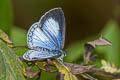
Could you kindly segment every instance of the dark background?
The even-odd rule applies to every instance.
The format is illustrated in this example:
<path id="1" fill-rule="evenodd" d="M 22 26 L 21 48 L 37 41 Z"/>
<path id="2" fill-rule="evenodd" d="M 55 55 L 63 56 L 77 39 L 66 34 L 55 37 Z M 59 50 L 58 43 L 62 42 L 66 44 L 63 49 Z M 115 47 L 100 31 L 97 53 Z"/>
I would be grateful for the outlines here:
<path id="1" fill-rule="evenodd" d="M 16 26 L 20 26 L 20 27 L 25 29 L 29 29 L 29 28 L 34 22 L 38 21 L 43 14 L 47 11 L 53 8 L 57 7 L 61 7 L 63 10 L 65 15 L 66 23 L 66 44 L 68 44 L 76 40 L 80 40 L 86 37 L 93 35 L 97 35 L 105 25 L 107 21 L 113 17 L 113 15 L 116 5 L 115 0 L 80 0 L 12 0 L 12 4 L 14 17 L 14 25 Z"/>

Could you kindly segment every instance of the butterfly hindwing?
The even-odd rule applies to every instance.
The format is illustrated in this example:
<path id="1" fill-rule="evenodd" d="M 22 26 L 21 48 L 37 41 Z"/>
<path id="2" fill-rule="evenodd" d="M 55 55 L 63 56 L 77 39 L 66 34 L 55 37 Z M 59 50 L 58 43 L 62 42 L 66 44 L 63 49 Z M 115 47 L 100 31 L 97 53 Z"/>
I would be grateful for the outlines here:
<path id="1" fill-rule="evenodd" d="M 62 54 L 59 52 L 53 52 L 46 50 L 42 51 L 44 50 L 38 51 L 34 50 L 30 50 L 28 51 L 24 54 L 23 58 L 28 61 L 37 61 L 35 60 L 39 61 L 44 60 L 50 58 L 55 58 L 60 56 Z"/>

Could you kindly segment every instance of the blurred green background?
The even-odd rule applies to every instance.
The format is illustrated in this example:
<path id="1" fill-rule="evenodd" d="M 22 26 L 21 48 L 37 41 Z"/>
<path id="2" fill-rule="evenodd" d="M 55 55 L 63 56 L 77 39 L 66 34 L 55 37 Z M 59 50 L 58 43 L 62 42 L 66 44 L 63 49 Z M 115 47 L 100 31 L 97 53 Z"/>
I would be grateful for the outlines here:
<path id="1" fill-rule="evenodd" d="M 103 58 L 104 59 L 111 63 L 115 63 L 119 68 L 120 66 L 120 1 L 118 0 L 74 0 L 76 1 L 70 0 L 0 0 L 0 27 L 3 31 L 7 33 L 16 45 L 26 45 L 26 37 L 27 31 L 32 24 L 40 19 L 41 16 L 47 11 L 51 9 L 56 7 L 60 7 L 63 9 L 66 21 L 66 34 L 65 49 L 67 52 L 67 56 L 65 57 L 65 61 L 68 62 L 72 62 L 80 64 L 82 60 L 84 45 L 85 42 L 96 39 L 101 35 L 106 38 L 113 43 L 113 45 L 109 47 L 105 46 L 106 47 L 98 47 L 94 50 L 93 54 L 97 54 L 98 55 L 98 59 L 97 60 L 94 64 L 96 64 L 99 68 L 100 66 L 100 62 Z M 42 75 L 41 80 L 55 80 L 55 74 L 50 74 L 42 71 Z M 23 55 L 25 51 L 20 51 L 16 54 L 19 55 Z M 47 75 L 47 77 L 44 76 Z"/>

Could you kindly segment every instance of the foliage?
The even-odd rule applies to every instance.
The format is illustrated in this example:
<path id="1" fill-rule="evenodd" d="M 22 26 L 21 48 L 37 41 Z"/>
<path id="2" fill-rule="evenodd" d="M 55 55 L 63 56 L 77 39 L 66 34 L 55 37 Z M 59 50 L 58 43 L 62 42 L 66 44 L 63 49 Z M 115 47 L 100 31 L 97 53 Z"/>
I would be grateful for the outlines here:
<path id="1" fill-rule="evenodd" d="M 102 65 L 101 69 L 103 69 L 107 72 L 114 73 L 119 73 L 120 71 L 120 69 L 117 69 L 117 68 L 113 62 L 112 66 L 109 62 L 108 64 L 105 60 L 103 60 L 101 61 Z"/>
<path id="2" fill-rule="evenodd" d="M 0 40 L 0 46 L 1 44 L 0 49 L 0 80 L 9 80 L 7 79 L 12 80 L 25 80 L 24 76 L 23 75 L 23 68 L 24 70 L 23 65 L 21 61 L 19 61 L 18 57 L 12 49 L 7 46 L 6 45 L 3 41 Z"/>
<path id="3" fill-rule="evenodd" d="M 110 41 L 112 42 L 110 43 L 114 44 L 110 47 L 105 47 L 96 49 L 100 52 L 98 53 L 104 53 L 105 58 L 108 62 L 113 63 L 115 63 L 115 65 L 120 66 L 120 57 L 119 59 L 120 55 L 120 50 L 119 52 L 120 46 L 120 36 L 119 38 L 120 34 L 120 33 L 118 25 L 114 20 L 110 20 L 106 26 L 103 30 L 101 34 Z M 103 51 L 105 52 L 102 52 Z"/>
<path id="4" fill-rule="evenodd" d="M 0 28 L 9 35 L 10 35 L 10 32 L 12 25 L 13 20 L 11 19 L 13 18 L 12 15 L 12 11 L 11 7 L 10 0 L 0 0 Z"/>
<path id="5" fill-rule="evenodd" d="M 114 20 L 109 20 L 107 24 L 103 30 L 101 31 L 100 36 L 102 33 L 103 37 L 104 37 L 111 41 L 113 45 L 109 47 L 96 47 L 98 48 L 92 53 L 98 55 L 98 58 L 96 62 L 92 64 L 100 65 L 97 67 L 102 67 L 102 69 L 108 68 L 108 67 L 113 69 L 114 66 L 110 66 L 110 64 L 114 63 L 112 64 L 116 65 L 115 68 L 116 71 L 116 66 L 119 67 L 120 67 L 120 47 L 120 39 L 119 37 L 120 31 L 119 31 L 117 22 Z M 31 79 L 25 79 L 22 72 L 24 72 L 23 69 L 24 71 L 23 63 L 22 63 L 18 60 L 18 56 L 22 56 L 26 50 L 24 49 L 18 50 L 15 52 L 9 47 L 7 46 L 3 40 L 0 40 L 0 80 L 8 80 L 6 79 L 15 80 L 32 80 L 35 78 Z M 24 30 L 19 28 L 13 27 L 12 23 L 13 19 L 12 14 L 11 5 L 9 0 L 0 0 L 0 28 L 4 31 L 9 35 L 11 35 L 11 39 L 15 44 L 16 45 L 26 45 L 26 35 L 27 31 Z M 67 50 L 67 55 L 64 60 L 64 61 L 69 62 L 79 63 L 82 62 L 83 58 L 83 55 L 84 43 L 91 40 L 95 39 L 97 35 L 94 35 L 94 36 L 87 38 L 81 41 L 78 41 L 74 42 L 68 46 L 67 45 L 68 52 Z M 51 74 L 44 71 L 42 71 L 40 80 L 56 80 L 56 74 Z M 64 65 L 60 64 L 62 65 L 58 64 L 60 65 L 56 65 L 60 71 L 63 70 L 65 70 L 61 72 L 67 71 L 64 73 L 69 73 L 69 72 L 66 67 L 60 67 Z M 99 62 L 103 59 L 106 59 L 107 62 L 101 62 L 105 64 L 104 65 Z M 71 73 L 69 78 L 72 76 L 73 79 L 75 79 L 74 75 L 71 75 Z M 38 68 L 34 68 L 35 70 Z M 8 39 L 7 41 L 9 42 Z M 11 29 L 11 33 L 10 31 Z M 2 37 L 4 37 L 3 35 Z M 79 79 L 81 79 L 80 77 Z"/>

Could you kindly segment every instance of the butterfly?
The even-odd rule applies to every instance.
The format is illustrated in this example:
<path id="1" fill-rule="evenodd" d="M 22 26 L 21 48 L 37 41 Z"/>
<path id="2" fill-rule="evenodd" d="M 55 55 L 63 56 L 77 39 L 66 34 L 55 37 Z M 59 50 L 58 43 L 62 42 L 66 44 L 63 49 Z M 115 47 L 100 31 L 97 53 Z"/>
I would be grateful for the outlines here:
<path id="1" fill-rule="evenodd" d="M 30 47 L 30 50 L 29 50 L 23 55 L 23 59 L 27 61 L 37 61 L 35 60 L 40 61 L 45 60 L 51 58 L 58 58 L 64 54 L 64 51 L 62 49 L 64 48 L 65 36 L 65 21 L 64 14 L 61 8 L 56 8 L 52 9 L 47 12 L 42 16 L 40 20 L 32 25 L 28 31 L 27 36 L 27 44 L 29 49 Z"/>

